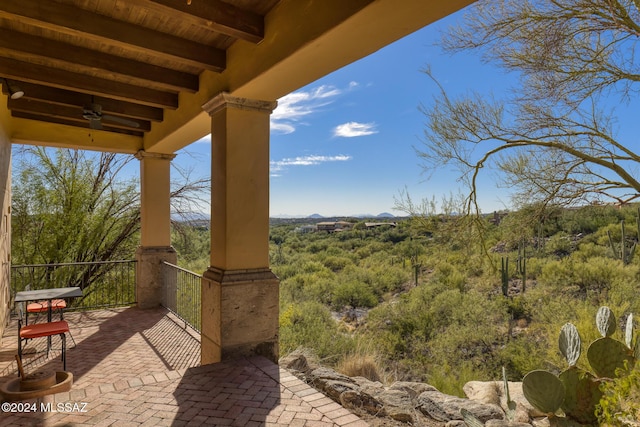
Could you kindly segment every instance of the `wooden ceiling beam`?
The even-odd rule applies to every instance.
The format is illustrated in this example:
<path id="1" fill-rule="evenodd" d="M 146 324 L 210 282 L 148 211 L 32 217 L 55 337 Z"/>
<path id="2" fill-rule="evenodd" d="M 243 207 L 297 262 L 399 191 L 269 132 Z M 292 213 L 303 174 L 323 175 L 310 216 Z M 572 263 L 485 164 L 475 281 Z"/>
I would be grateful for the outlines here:
<path id="1" fill-rule="evenodd" d="M 62 106 L 40 101 L 35 101 L 22 98 L 14 100 L 9 99 L 8 106 L 11 111 L 19 111 L 43 116 L 51 118 L 56 118 L 76 121 L 82 123 L 88 123 L 88 120 L 83 117 L 83 108 L 76 106 Z M 127 117 L 127 120 L 130 120 L 138 124 L 138 126 L 132 126 L 110 120 L 104 116 L 110 116 L 107 112 L 103 111 L 103 115 L 102 124 L 115 127 L 137 131 L 149 131 L 151 128 L 151 122 L 143 120 L 134 120 Z"/>
<path id="2" fill-rule="evenodd" d="M 145 87 L 122 83 L 58 69 L 0 57 L 0 75 L 8 78 L 65 89 L 126 101 L 138 103 L 155 107 L 176 109 L 178 105 L 178 95 L 174 93 L 161 91 Z"/>
<path id="3" fill-rule="evenodd" d="M 149 106 L 92 95 L 30 83 L 14 80 L 14 81 L 24 92 L 23 98 L 29 100 L 43 101 L 52 104 L 63 106 L 73 106 L 80 107 L 93 103 L 101 104 L 103 112 L 138 119 L 159 122 L 163 120 L 163 109 Z"/>
<path id="4" fill-rule="evenodd" d="M 191 2 L 170 0 L 144 0 L 145 7 L 150 7 L 149 3 L 154 3 L 160 6 L 162 12 L 179 13 L 182 20 L 198 27 L 255 43 L 262 41 L 264 37 L 264 16 L 240 9 L 222 1 L 217 0 L 195 1 Z"/>
<path id="5" fill-rule="evenodd" d="M 0 51 L 8 51 L 28 62 L 34 56 L 52 61 L 71 65 L 79 71 L 98 72 L 107 76 L 119 77 L 118 75 L 139 80 L 149 87 L 154 87 L 161 90 L 197 92 L 199 84 L 199 76 L 172 70 L 167 68 L 104 53 L 89 49 L 6 29 L 0 27 Z M 153 79 L 148 78 L 153 75 Z"/>
<path id="6" fill-rule="evenodd" d="M 37 121 L 42 122 L 46 122 L 66 125 L 85 128 L 90 130 L 92 132 L 99 132 L 99 130 L 91 129 L 88 121 L 85 123 L 78 121 L 71 120 L 53 117 L 48 117 L 36 114 L 28 113 L 20 111 L 12 111 L 12 115 L 13 117 Z M 107 131 L 140 137 L 144 136 L 144 132 L 137 130 L 131 130 L 131 128 L 121 128 L 103 124 L 103 129 L 100 131 Z"/>
<path id="7" fill-rule="evenodd" d="M 0 17 L 11 19 L 16 19 L 24 23 L 46 29 L 105 43 L 135 52 L 152 55 L 172 61 L 176 61 L 216 72 L 224 71 L 226 64 L 226 51 L 205 45 L 122 21 L 117 20 L 69 5 L 52 1 L 30 0 L 1 0 L 0 5 Z"/>

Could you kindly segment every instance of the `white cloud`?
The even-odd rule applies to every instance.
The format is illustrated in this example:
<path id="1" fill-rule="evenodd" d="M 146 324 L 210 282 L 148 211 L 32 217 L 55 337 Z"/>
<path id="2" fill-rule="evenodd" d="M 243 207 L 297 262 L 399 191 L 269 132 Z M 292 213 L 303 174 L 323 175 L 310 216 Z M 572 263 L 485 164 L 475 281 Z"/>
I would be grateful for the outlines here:
<path id="1" fill-rule="evenodd" d="M 334 129 L 334 136 L 343 137 L 353 137 L 364 136 L 374 134 L 379 132 L 374 128 L 376 127 L 375 123 L 367 123 L 349 122 L 336 126 Z"/>
<path id="2" fill-rule="evenodd" d="M 291 158 L 287 158 L 277 161 L 270 161 L 270 173 L 273 178 L 281 175 L 277 173 L 291 166 L 310 166 L 328 162 L 345 161 L 349 161 L 352 157 L 348 155 L 325 156 L 315 155 L 309 155 L 311 156 L 306 156 Z"/>
<path id="3" fill-rule="evenodd" d="M 322 85 L 316 88 L 306 91 L 300 91 L 291 93 L 279 99 L 277 108 L 271 113 L 271 129 L 276 132 L 284 134 L 294 133 L 297 125 L 306 117 L 314 113 L 323 107 L 333 102 L 335 98 L 343 92 L 341 90 L 329 85 Z"/>

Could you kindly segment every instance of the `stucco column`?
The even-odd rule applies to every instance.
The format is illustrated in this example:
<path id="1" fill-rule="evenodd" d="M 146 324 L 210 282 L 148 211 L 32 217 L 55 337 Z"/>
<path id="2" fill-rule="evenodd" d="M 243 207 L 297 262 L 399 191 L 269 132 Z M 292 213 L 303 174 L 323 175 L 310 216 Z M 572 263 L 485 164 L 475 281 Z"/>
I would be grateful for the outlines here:
<path id="1" fill-rule="evenodd" d="M 170 162 L 176 156 L 172 154 L 148 153 L 142 150 L 135 155 L 140 162 L 141 192 L 141 244 L 136 251 L 137 267 L 137 286 L 136 291 L 137 303 L 140 308 L 152 308 L 161 304 L 163 295 L 163 260 L 175 264 L 177 260 L 177 255 L 171 244 L 170 199 Z"/>
<path id="2" fill-rule="evenodd" d="M 204 365 L 235 357 L 261 354 L 276 362 L 278 355 L 278 293 L 279 281 L 269 268 L 269 116 L 277 103 L 236 97 L 222 92 L 202 107 L 211 115 L 212 169 L 211 256 L 209 269 L 203 274 L 202 289 L 202 303 L 201 360 Z"/>

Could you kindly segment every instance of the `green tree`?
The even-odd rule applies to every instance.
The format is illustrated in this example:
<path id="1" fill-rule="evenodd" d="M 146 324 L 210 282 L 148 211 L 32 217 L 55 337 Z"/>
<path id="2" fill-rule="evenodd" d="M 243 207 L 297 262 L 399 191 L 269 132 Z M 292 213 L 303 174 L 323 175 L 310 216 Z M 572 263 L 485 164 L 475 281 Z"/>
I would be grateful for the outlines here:
<path id="1" fill-rule="evenodd" d="M 133 238 L 140 226 L 139 193 L 135 182 L 121 182 L 116 177 L 125 165 L 127 158 L 110 153 L 102 153 L 96 158 L 89 158 L 80 151 L 64 150 L 53 151 L 34 146 L 23 151 L 14 178 L 12 193 L 12 255 L 14 264 L 44 264 L 68 262 L 91 262 L 130 258 L 138 241 Z"/>
<path id="2" fill-rule="evenodd" d="M 12 190 L 12 265 L 32 264 L 91 263 L 82 268 L 60 269 L 47 268 L 38 270 L 43 276 L 29 278 L 33 282 L 56 282 L 85 289 L 108 272 L 109 266 L 98 262 L 132 258 L 139 241 L 140 219 L 139 192 L 137 179 L 123 180 L 122 175 L 123 169 L 134 157 L 110 153 L 97 153 L 92 155 L 81 151 L 65 149 L 47 149 L 40 147 L 23 147 L 13 156 L 17 161 L 15 166 Z M 195 197 L 196 203 L 206 186 L 207 180 L 186 181 L 172 186 L 172 204 L 181 208 L 189 197 Z"/>
<path id="3" fill-rule="evenodd" d="M 640 71 L 634 55 L 640 35 L 640 13 L 638 0 L 480 0 L 469 9 L 462 24 L 451 29 L 441 40 L 448 52 L 479 51 L 483 59 L 517 75 L 518 81 L 506 99 L 474 93 L 453 98 L 441 87 L 432 105 L 421 107 L 427 119 L 423 149 L 418 152 L 429 169 L 446 165 L 458 167 L 469 188 L 468 209 L 478 211 L 476 197 L 478 176 L 482 169 L 493 167 L 504 172 L 504 185 L 515 189 L 514 204 L 524 205 L 534 202 L 565 204 L 598 200 L 630 201 L 640 196 L 640 178 L 637 171 L 640 158 L 635 141 L 617 138 L 615 106 L 622 110 L 637 93 Z M 426 73 L 436 81 L 431 72 Z"/>

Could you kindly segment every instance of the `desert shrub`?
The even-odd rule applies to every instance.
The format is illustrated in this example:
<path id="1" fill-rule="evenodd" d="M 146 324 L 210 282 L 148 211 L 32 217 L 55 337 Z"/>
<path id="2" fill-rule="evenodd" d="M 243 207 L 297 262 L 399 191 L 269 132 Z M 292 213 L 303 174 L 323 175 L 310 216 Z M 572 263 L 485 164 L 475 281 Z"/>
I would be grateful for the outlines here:
<path id="1" fill-rule="evenodd" d="M 532 256 L 527 259 L 527 263 L 526 267 L 527 277 L 530 281 L 536 279 L 541 275 L 543 267 L 547 264 L 548 260 L 543 259 L 536 256 Z"/>
<path id="2" fill-rule="evenodd" d="M 374 287 L 380 291 L 389 292 L 398 292 L 410 279 L 411 273 L 409 269 L 404 269 L 399 266 L 389 266 L 379 265 L 377 268 L 373 269 L 375 276 Z"/>
<path id="3" fill-rule="evenodd" d="M 640 314 L 640 298 L 638 298 L 638 288 L 640 281 L 640 266 L 636 264 L 625 266 L 618 271 L 618 275 L 612 280 L 612 284 L 605 301 L 606 305 L 613 307 L 619 307 L 627 311 Z"/>
<path id="4" fill-rule="evenodd" d="M 272 266 L 272 270 L 280 280 L 284 280 L 294 276 L 300 271 L 299 265 L 292 263 L 288 264 L 281 264 Z"/>
<path id="5" fill-rule="evenodd" d="M 462 390 L 463 386 L 468 382 L 477 380 L 482 377 L 472 365 L 468 362 L 461 362 L 452 366 L 447 363 L 435 369 L 430 370 L 427 375 L 426 380 L 429 384 L 433 386 L 443 393 L 464 397 Z"/>
<path id="6" fill-rule="evenodd" d="M 306 244 L 301 238 L 299 235 L 295 234 L 293 235 L 287 235 L 286 242 L 282 245 L 287 248 L 294 251 L 298 251 L 304 248 Z"/>
<path id="7" fill-rule="evenodd" d="M 327 302 L 328 298 L 324 296 L 332 293 L 332 288 L 335 281 L 335 274 L 329 270 L 325 269 L 318 272 L 306 273 L 299 273 L 280 282 L 280 297 L 282 301 L 289 302 L 312 300 L 318 300 Z"/>
<path id="8" fill-rule="evenodd" d="M 547 288 L 551 291 L 567 291 L 573 284 L 573 272 L 574 266 L 571 259 L 564 259 L 562 260 L 550 260 L 542 267 L 540 275 L 538 277 L 538 284 Z"/>
<path id="9" fill-rule="evenodd" d="M 355 280 L 352 280 L 340 283 L 335 285 L 331 299 L 331 306 L 336 309 L 341 309 L 345 307 L 350 307 L 354 308 L 361 307 L 371 308 L 378 304 L 378 299 L 369 285 L 363 282 Z"/>
<path id="10" fill-rule="evenodd" d="M 583 261 L 587 261 L 591 259 L 596 257 L 601 258 L 607 257 L 610 251 L 608 247 L 603 246 L 590 242 L 581 242 L 578 246 L 578 250 L 573 253 L 574 258 Z"/>
<path id="11" fill-rule="evenodd" d="M 612 280 L 622 268 L 622 264 L 608 258 L 594 257 L 584 262 L 580 261 L 574 263 L 574 272 L 575 282 L 583 292 L 601 294 L 605 291 L 610 289 Z"/>
<path id="12" fill-rule="evenodd" d="M 322 261 L 325 266 L 335 272 L 338 272 L 344 269 L 348 265 L 352 265 L 353 261 L 349 258 L 344 256 L 328 256 Z"/>
<path id="13" fill-rule="evenodd" d="M 601 425 L 618 426 L 638 426 L 640 418 L 640 366 L 637 366 L 628 376 L 624 376 L 620 378 L 616 378 L 609 382 L 605 382 L 602 387 L 603 395 L 599 405 L 596 410 L 597 415 Z"/>
<path id="14" fill-rule="evenodd" d="M 543 267 L 538 283 L 564 295 L 579 298 L 590 298 L 594 305 L 604 303 L 613 289 L 620 286 L 624 287 L 626 282 L 636 282 L 635 268 L 625 266 L 619 261 L 603 257 L 592 257 L 585 259 L 580 255 L 573 254 L 563 260 L 549 261 Z"/>
<path id="15" fill-rule="evenodd" d="M 416 354 L 421 354 L 421 350 L 425 348 L 434 331 L 433 315 L 430 309 L 433 297 L 438 291 L 435 286 L 431 289 L 424 287 L 414 288 L 410 293 L 402 295 L 399 299 L 392 304 L 380 305 L 370 311 L 367 318 L 367 325 L 365 334 L 375 345 L 382 355 L 388 359 L 395 360 L 406 358 L 411 358 Z"/>
<path id="16" fill-rule="evenodd" d="M 506 369 L 508 377 L 513 380 L 520 381 L 526 373 L 539 368 L 545 365 L 546 352 L 542 348 L 548 344 L 543 337 L 536 337 L 534 333 L 528 331 L 511 339 L 499 351 L 499 357 Z"/>
<path id="17" fill-rule="evenodd" d="M 315 241 L 311 243 L 306 246 L 306 250 L 311 253 L 314 254 L 327 250 L 328 246 L 329 246 L 329 242 L 325 240 L 321 240 L 319 241 Z"/>
<path id="18" fill-rule="evenodd" d="M 551 237 L 546 241 L 544 249 L 546 254 L 552 256 L 559 258 L 565 257 L 571 253 L 573 249 L 573 243 L 571 239 L 567 234 L 563 233 L 558 233 Z"/>
<path id="19" fill-rule="evenodd" d="M 310 348 L 322 360 L 335 363 L 341 356 L 353 350 L 356 344 L 354 339 L 348 334 L 342 332 L 332 317 L 327 307 L 320 303 L 312 301 L 306 301 L 301 303 L 288 304 L 281 307 L 280 314 L 280 350 L 282 354 L 286 354 L 300 347 Z"/>
<path id="20" fill-rule="evenodd" d="M 324 252 L 319 254 L 319 259 L 324 259 L 325 257 L 334 256 L 345 256 L 346 252 L 338 245 L 333 244 L 329 244 L 329 246 L 323 251 Z"/>
<path id="21" fill-rule="evenodd" d="M 436 266 L 434 279 L 448 288 L 457 289 L 463 291 L 467 282 L 467 275 L 460 271 L 453 265 L 449 263 L 441 262 Z"/>
<path id="22" fill-rule="evenodd" d="M 299 265 L 299 272 L 304 273 L 326 273 L 330 274 L 332 273 L 324 264 L 319 261 L 311 260 L 307 260 Z"/>
<path id="23" fill-rule="evenodd" d="M 356 250 L 356 254 L 360 259 L 364 259 L 372 255 L 377 252 L 384 251 L 391 247 L 391 245 L 376 241 L 372 241 L 366 245 L 361 247 Z"/>

